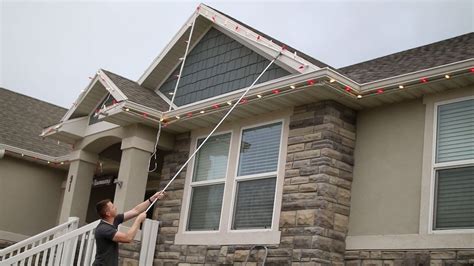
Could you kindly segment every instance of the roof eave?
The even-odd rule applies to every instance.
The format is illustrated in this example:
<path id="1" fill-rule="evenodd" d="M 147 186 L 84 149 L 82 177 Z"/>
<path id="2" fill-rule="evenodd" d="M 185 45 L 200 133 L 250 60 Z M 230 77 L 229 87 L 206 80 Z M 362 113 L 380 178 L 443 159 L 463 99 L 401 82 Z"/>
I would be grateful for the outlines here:
<path id="1" fill-rule="evenodd" d="M 425 83 L 417 79 L 421 76 L 425 76 L 432 81 L 445 81 L 445 74 L 449 73 L 453 75 L 453 79 L 459 75 L 469 74 L 474 62 L 473 60 L 466 60 L 457 63 L 410 73 L 405 75 L 368 84 L 360 84 L 341 74 L 330 68 L 326 68 L 303 74 L 289 76 L 257 85 L 248 93 L 246 97 L 253 98 L 264 93 L 268 94 L 277 89 L 283 92 L 291 92 L 290 86 L 296 85 L 302 89 L 308 89 L 309 85 L 306 83 L 312 80 L 324 83 L 325 87 L 332 90 L 342 98 L 340 100 L 355 109 L 371 108 L 375 105 L 364 100 L 367 98 L 377 97 L 381 98 L 386 97 L 391 97 L 397 94 L 403 94 L 412 87 L 418 87 Z M 225 106 L 227 102 L 234 101 L 239 98 L 246 89 L 246 88 L 184 106 L 174 110 L 162 113 L 161 119 L 168 122 L 184 117 L 190 118 L 195 117 L 204 116 L 212 112 L 212 107 L 217 106 L 221 107 Z M 380 85 L 384 85 L 385 91 L 379 93 Z M 401 89 L 398 84 L 409 84 Z M 265 100 L 260 102 L 265 105 Z M 380 104 L 385 104 L 382 100 Z"/>
<path id="2" fill-rule="evenodd" d="M 57 168 L 67 169 L 70 161 L 70 155 L 58 156 L 56 157 L 20 148 L 9 145 L 4 144 L 0 144 L 0 150 L 4 150 L 6 155 L 7 155 L 24 160 L 30 161 L 36 163 L 47 166 Z"/>
<path id="3" fill-rule="evenodd" d="M 454 73 L 458 71 L 472 68 L 474 65 L 474 58 L 468 59 L 448 64 L 420 70 L 400 75 L 378 80 L 367 82 L 359 85 L 360 91 L 365 92 L 378 88 L 383 88 L 392 86 L 397 85 L 397 86 L 406 84 L 415 81 L 419 81 L 423 78 L 426 78 L 428 80 L 432 77 Z"/>
<path id="4" fill-rule="evenodd" d="M 109 93 L 118 101 L 124 101 L 128 99 L 124 93 L 119 89 L 101 69 L 99 69 L 86 88 L 80 94 L 76 100 L 73 105 L 66 113 L 60 121 L 62 122 L 67 120 L 71 118 L 79 107 L 86 101 L 86 97 L 94 88 L 96 83 L 99 82 L 104 86 L 108 93 Z M 92 104 L 99 104 L 95 100 Z"/>

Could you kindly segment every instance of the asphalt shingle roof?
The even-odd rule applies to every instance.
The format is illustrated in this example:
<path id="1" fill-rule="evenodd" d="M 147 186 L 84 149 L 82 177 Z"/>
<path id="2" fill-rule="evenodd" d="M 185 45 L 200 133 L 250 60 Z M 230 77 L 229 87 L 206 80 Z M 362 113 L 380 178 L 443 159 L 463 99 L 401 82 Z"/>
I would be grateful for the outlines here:
<path id="1" fill-rule="evenodd" d="M 57 123 L 63 116 L 68 111 L 64 108 L 27 96 L 2 88 L 0 88 L 0 144 L 4 144 L 50 156 L 61 156 L 69 153 L 69 147 L 61 143 L 60 145 L 55 141 L 51 139 L 43 139 L 40 135 L 44 127 Z"/>
<path id="2" fill-rule="evenodd" d="M 371 60 L 340 68 L 337 71 L 360 83 L 365 83 L 416 71 L 443 65 L 468 59 L 474 58 L 474 32 L 463 35 L 400 52 Z"/>
<path id="3" fill-rule="evenodd" d="M 102 70 L 112 81 L 125 95 L 129 100 L 135 103 L 139 104 L 161 111 L 168 111 L 169 106 L 163 99 L 152 90 L 145 88 L 141 86 L 136 82 L 128 79 L 116 74 L 106 70 Z"/>

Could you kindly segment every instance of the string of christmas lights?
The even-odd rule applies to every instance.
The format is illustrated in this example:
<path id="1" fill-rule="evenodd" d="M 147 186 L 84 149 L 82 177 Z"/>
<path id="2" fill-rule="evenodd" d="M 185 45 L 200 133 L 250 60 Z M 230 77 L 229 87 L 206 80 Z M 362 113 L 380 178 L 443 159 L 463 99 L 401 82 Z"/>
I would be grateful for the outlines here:
<path id="1" fill-rule="evenodd" d="M 278 53 L 281 53 L 292 59 L 296 60 L 301 65 L 297 68 L 300 72 L 304 72 L 309 66 L 309 62 L 302 58 L 297 55 L 296 51 L 292 53 L 288 51 L 286 45 L 279 46 L 272 41 L 256 33 L 233 21 L 226 18 L 221 18 L 222 15 L 213 12 L 209 13 L 206 9 L 205 12 L 201 12 L 201 8 L 199 5 L 196 9 L 196 12 L 209 20 L 215 24 L 220 25 L 226 28 L 232 29 L 241 36 L 253 42 L 257 42 L 259 45 L 263 45 L 268 48 L 273 50 Z"/>
<path id="2" fill-rule="evenodd" d="M 449 79 L 453 77 L 474 72 L 474 68 L 467 69 L 448 74 L 441 74 L 434 76 L 419 78 L 421 79 L 407 81 L 402 84 L 388 86 L 384 88 L 378 88 L 372 89 L 362 92 L 361 91 L 327 76 L 316 79 L 310 79 L 306 81 L 275 89 L 271 89 L 265 92 L 254 95 L 248 96 L 241 100 L 239 104 L 246 104 L 270 96 L 283 94 L 294 91 L 296 89 L 302 89 L 314 86 L 320 83 L 328 83 L 332 85 L 332 87 L 356 99 L 361 99 L 366 97 L 379 95 L 400 90 L 405 90 L 411 87 L 427 84 L 445 79 Z M 183 118 L 190 118 L 226 108 L 227 106 L 231 106 L 236 101 L 226 101 L 228 102 L 216 103 L 212 103 L 209 107 L 179 115 L 179 114 L 172 117 L 166 117 L 166 113 L 161 117 L 148 117 L 147 113 L 140 114 L 145 118 L 158 122 L 162 122 L 164 127 Z"/>
<path id="3" fill-rule="evenodd" d="M 34 161 L 53 166 L 53 167 L 57 167 L 61 165 L 69 164 L 71 162 L 68 160 L 51 159 L 41 158 L 42 157 L 47 157 L 41 154 L 37 155 L 32 155 L 26 154 L 23 152 L 18 152 L 7 149 L 5 149 L 5 153 L 7 156 L 7 154 L 13 157 L 19 157 L 24 158 L 28 160 Z"/>

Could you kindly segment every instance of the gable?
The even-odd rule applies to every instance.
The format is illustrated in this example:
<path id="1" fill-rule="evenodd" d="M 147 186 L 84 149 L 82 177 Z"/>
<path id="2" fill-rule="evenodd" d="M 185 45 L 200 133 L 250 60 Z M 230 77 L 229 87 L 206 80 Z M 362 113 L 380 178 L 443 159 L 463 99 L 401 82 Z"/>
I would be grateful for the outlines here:
<path id="1" fill-rule="evenodd" d="M 110 106 L 116 103 L 117 101 L 110 93 L 106 95 L 106 96 L 96 107 L 95 111 L 90 114 L 89 117 L 89 125 L 95 124 L 99 122 L 100 122 L 98 114 L 99 114 L 99 112 L 102 108 Z"/>
<path id="2" fill-rule="evenodd" d="M 250 86 L 258 76 L 270 62 L 269 60 L 250 49 L 216 29 L 212 27 L 187 56 L 179 84 L 174 101 L 177 106 L 181 106 L 223 94 Z M 178 78 L 177 79 L 181 65 L 178 65 L 169 77 L 158 90 L 171 100 Z M 282 77 L 291 74 L 291 73 L 275 64 L 273 64 L 260 79 L 257 84 Z"/>

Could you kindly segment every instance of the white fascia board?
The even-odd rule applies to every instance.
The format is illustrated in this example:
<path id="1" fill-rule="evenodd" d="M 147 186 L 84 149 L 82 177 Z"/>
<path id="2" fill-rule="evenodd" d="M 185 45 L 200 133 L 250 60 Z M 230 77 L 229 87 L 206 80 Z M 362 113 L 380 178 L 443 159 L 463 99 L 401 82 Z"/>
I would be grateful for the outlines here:
<path id="1" fill-rule="evenodd" d="M 120 102 L 120 103 L 110 106 L 109 106 L 104 109 L 100 110 L 98 114 L 99 116 L 99 120 L 101 120 L 106 117 L 106 116 L 115 114 L 122 111 L 126 108 L 125 106 L 127 102 Z"/>
<path id="2" fill-rule="evenodd" d="M 53 125 L 50 126 L 42 130 L 42 134 L 41 132 L 40 137 L 47 137 L 52 135 L 58 132 L 58 130 L 62 127 L 63 123 L 64 122 L 60 122 L 60 123 Z"/>
<path id="3" fill-rule="evenodd" d="M 114 115 L 118 113 L 127 113 L 127 109 L 131 110 L 134 113 L 142 113 L 140 114 L 146 113 L 148 117 L 149 116 L 156 118 L 157 118 L 158 122 L 163 116 L 163 112 L 159 111 L 155 109 L 138 104 L 134 102 L 126 101 L 127 102 L 122 102 L 112 106 L 110 106 L 103 110 L 99 113 L 99 119 L 102 119 L 110 115 Z M 130 117 L 135 117 L 137 122 L 142 122 L 143 120 L 134 115 L 130 115 Z"/>
<path id="4" fill-rule="evenodd" d="M 304 82 L 311 79 L 316 79 L 328 76 L 328 69 L 321 69 L 319 70 L 302 74 L 288 76 L 266 82 L 257 85 L 248 92 L 247 97 L 253 96 L 272 89 L 279 88 L 296 84 Z M 184 114 L 198 110 L 201 110 L 213 105 L 213 104 L 220 103 L 228 101 L 232 101 L 240 97 L 247 88 L 243 88 L 241 89 L 224 94 L 183 106 L 178 109 L 163 113 L 163 117 L 167 118 L 168 117 L 180 116 Z"/>
<path id="5" fill-rule="evenodd" d="M 336 71 L 330 68 L 326 67 L 322 69 L 327 70 L 327 74 L 328 78 L 333 79 L 338 83 L 343 85 L 351 87 L 355 92 L 359 93 L 360 91 L 360 87 L 361 87 L 359 83 L 353 80 L 348 77 L 343 75 Z"/>
<path id="6" fill-rule="evenodd" d="M 248 96 L 254 96 L 261 93 L 275 88 L 279 88 L 295 84 L 304 82 L 311 79 L 325 78 L 334 79 L 336 84 L 341 84 L 350 87 L 355 94 L 359 94 L 370 89 L 385 86 L 392 86 L 414 80 L 419 76 L 442 75 L 446 73 L 457 71 L 472 67 L 474 64 L 474 59 L 470 59 L 451 64 L 418 71 L 387 79 L 368 83 L 362 85 L 351 79 L 330 68 L 321 68 L 318 70 L 306 73 L 287 76 L 256 85 L 249 93 Z M 238 90 L 182 106 L 177 109 L 165 112 L 160 112 L 150 108 L 128 101 L 125 105 L 132 109 L 147 113 L 155 117 L 166 118 L 177 116 L 204 109 L 215 104 L 237 99 L 247 88 L 243 88 Z M 350 97 L 347 93 L 343 95 Z M 352 97 L 355 102 L 357 99 Z M 126 107 L 122 107 L 123 111 Z"/>
<path id="7" fill-rule="evenodd" d="M 69 120 L 62 123 L 62 127 L 59 128 L 59 132 L 63 131 L 76 136 L 80 137 L 84 137 L 85 127 L 86 129 L 89 119 L 89 117 L 80 117 L 80 118 Z"/>
<path id="8" fill-rule="evenodd" d="M 44 161 L 49 161 L 54 163 L 58 163 L 71 160 L 70 159 L 70 155 L 67 155 L 56 157 L 43 154 L 28 150 L 21 148 L 16 147 L 9 145 L 4 144 L 0 144 L 0 149 L 5 149 L 3 150 L 9 151 L 13 153 L 19 154 L 33 158 L 37 158 Z"/>
<path id="9" fill-rule="evenodd" d="M 99 80 L 106 89 L 112 96 L 114 98 L 118 101 L 123 101 L 128 100 L 128 99 L 124 93 L 118 88 L 102 70 L 99 70 L 98 72 Z"/>
<path id="10" fill-rule="evenodd" d="M 40 135 L 42 137 L 46 137 L 51 136 L 57 133 L 64 132 L 68 133 L 77 137 L 80 138 L 84 137 L 85 129 L 87 128 L 88 120 L 89 122 L 89 117 L 81 117 L 73 119 L 64 121 L 44 129 Z"/>
<path id="11" fill-rule="evenodd" d="M 127 103 L 126 101 L 125 108 L 129 107 L 128 108 L 136 110 L 141 112 L 146 113 L 150 115 L 158 117 L 162 117 L 163 112 L 157 110 L 149 107 L 144 106 L 134 102 L 128 101 Z"/>
<path id="12" fill-rule="evenodd" d="M 213 22 L 213 26 L 225 32 L 233 38 L 237 39 L 247 45 L 268 55 L 267 57 L 273 58 L 281 52 L 282 56 L 277 61 L 291 68 L 295 73 L 305 73 L 314 71 L 320 69 L 319 67 L 313 64 L 294 53 L 292 53 L 260 35 L 220 13 L 215 11 L 204 5 L 201 5 L 197 13 Z"/>
<path id="13" fill-rule="evenodd" d="M 159 92 L 159 88 L 162 86 L 158 86 L 156 90 L 155 89 L 155 93 L 159 96 L 160 96 L 169 106 L 170 104 L 173 109 L 178 109 L 179 107 L 175 105 L 175 104 L 171 102 L 171 100 L 167 97 L 160 91 Z"/>
<path id="14" fill-rule="evenodd" d="M 181 28 L 174 36 L 170 42 L 168 44 L 153 61 L 152 63 L 146 70 L 142 75 L 137 82 L 138 84 L 142 85 L 143 83 L 165 56 L 173 47 L 181 37 L 187 30 L 191 25 L 195 19 L 198 15 L 197 11 L 193 13 Z"/>
<path id="15" fill-rule="evenodd" d="M 389 86 L 398 85 L 402 85 L 405 83 L 418 80 L 424 77 L 429 79 L 430 77 L 442 75 L 461 70 L 466 69 L 472 68 L 474 64 L 474 58 L 470 58 L 472 59 L 468 59 L 452 63 L 425 69 L 412 72 L 400 75 L 387 78 L 369 82 L 360 85 L 361 92 L 372 90 L 376 88 L 381 88 Z"/>
<path id="16" fill-rule="evenodd" d="M 69 109 L 60 121 L 62 122 L 68 120 L 77 108 L 82 101 L 83 101 L 85 97 L 94 86 L 99 79 L 97 73 L 92 79 L 90 83 L 87 85 L 86 89 L 82 90 L 78 97 L 71 108 Z"/>
<path id="17" fill-rule="evenodd" d="M 70 118 L 77 108 L 84 100 L 88 94 L 94 87 L 97 82 L 100 82 L 106 89 L 115 99 L 119 101 L 123 101 L 128 99 L 118 88 L 102 70 L 98 70 L 96 74 L 84 91 L 79 95 L 77 99 L 74 103 L 72 108 L 68 110 L 61 120 L 61 122 L 66 121 Z"/>

